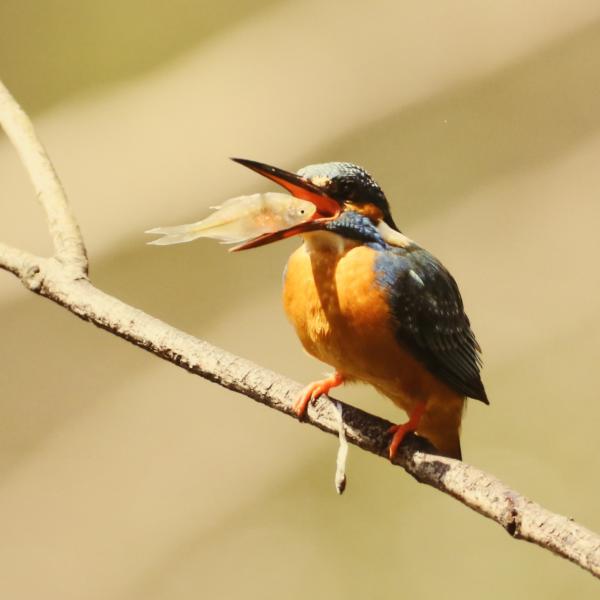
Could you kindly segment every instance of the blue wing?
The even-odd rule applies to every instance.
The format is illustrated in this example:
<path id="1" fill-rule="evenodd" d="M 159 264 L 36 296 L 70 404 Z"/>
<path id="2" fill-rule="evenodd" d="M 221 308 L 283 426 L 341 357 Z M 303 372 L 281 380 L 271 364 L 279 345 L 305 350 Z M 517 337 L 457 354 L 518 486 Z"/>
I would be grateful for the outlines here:
<path id="1" fill-rule="evenodd" d="M 382 251 L 377 261 L 378 282 L 390 294 L 390 304 L 398 340 L 435 375 L 456 391 L 464 395 L 489 403 L 480 375 L 481 361 L 480 355 L 481 349 L 470 326 L 458 287 L 452 276 L 436 258 L 419 246 L 412 245 L 407 248 L 388 247 Z"/>

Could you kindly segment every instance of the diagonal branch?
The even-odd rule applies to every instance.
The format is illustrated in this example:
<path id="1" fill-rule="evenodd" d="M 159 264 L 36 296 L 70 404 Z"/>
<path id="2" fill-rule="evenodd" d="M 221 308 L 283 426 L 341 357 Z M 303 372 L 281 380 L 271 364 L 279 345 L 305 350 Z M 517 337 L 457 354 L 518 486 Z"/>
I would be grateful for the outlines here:
<path id="1" fill-rule="evenodd" d="M 43 149 L 37 141 L 29 120 L 4 87 L 0 85 L 0 122 L 21 154 L 47 214 L 57 256 L 46 259 L 0 244 L 0 267 L 13 273 L 33 291 L 63 306 L 76 315 L 180 367 L 293 417 L 292 403 L 301 388 L 300 384 L 176 329 L 117 299 L 94 287 L 85 276 L 87 264 L 83 242 L 57 177 Z M 600 578 L 600 537 L 568 518 L 552 512 L 511 489 L 494 477 L 462 462 L 430 454 L 431 448 L 422 438 L 411 436 L 401 447 L 394 463 L 402 467 L 417 480 L 438 489 L 499 524 L 513 537 L 529 541 L 577 564 Z M 342 403 L 347 441 L 384 459 L 387 455 L 385 434 L 391 423 L 365 412 Z M 334 401 L 324 397 L 309 407 L 306 422 L 326 432 L 338 435 L 339 415 Z"/>

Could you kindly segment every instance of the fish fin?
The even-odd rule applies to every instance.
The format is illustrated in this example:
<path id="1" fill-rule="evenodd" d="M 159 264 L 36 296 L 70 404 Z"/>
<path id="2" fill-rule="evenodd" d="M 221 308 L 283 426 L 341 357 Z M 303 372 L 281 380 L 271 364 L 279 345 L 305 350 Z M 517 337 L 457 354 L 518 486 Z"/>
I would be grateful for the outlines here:
<path id="1" fill-rule="evenodd" d="M 211 227 L 202 227 L 201 222 L 191 224 L 176 226 L 154 228 L 144 232 L 148 234 L 164 236 L 146 243 L 149 245 L 170 245 L 188 242 L 200 238 L 209 238 L 214 239 L 223 244 L 228 244 L 239 243 L 248 240 L 249 236 L 232 235 L 226 232 L 218 232 L 221 226 Z"/>
<path id="2" fill-rule="evenodd" d="M 177 226 L 163 227 L 154 228 L 146 231 L 145 233 L 155 235 L 159 235 L 164 236 L 147 243 L 150 245 L 170 245 L 188 242 L 203 236 L 203 232 L 199 230 L 197 224 L 194 223 Z"/>

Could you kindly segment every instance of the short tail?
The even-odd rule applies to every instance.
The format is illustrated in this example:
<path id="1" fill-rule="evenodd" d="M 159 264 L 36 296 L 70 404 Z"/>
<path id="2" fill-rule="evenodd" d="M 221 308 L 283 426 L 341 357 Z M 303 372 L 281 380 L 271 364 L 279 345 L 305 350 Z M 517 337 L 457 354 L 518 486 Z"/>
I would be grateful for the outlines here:
<path id="1" fill-rule="evenodd" d="M 194 223 L 176 226 L 164 227 L 160 227 L 148 230 L 144 233 L 164 236 L 147 243 L 150 245 L 170 245 L 188 242 L 203 236 L 204 232 L 202 228 L 198 227 L 198 223 Z"/>
<path id="2" fill-rule="evenodd" d="M 460 441 L 460 426 L 465 402 L 465 398 L 449 390 L 448 394 L 431 397 L 427 404 L 427 409 L 420 421 L 417 432 L 425 437 L 439 450 L 442 455 L 461 460 L 462 455 Z"/>

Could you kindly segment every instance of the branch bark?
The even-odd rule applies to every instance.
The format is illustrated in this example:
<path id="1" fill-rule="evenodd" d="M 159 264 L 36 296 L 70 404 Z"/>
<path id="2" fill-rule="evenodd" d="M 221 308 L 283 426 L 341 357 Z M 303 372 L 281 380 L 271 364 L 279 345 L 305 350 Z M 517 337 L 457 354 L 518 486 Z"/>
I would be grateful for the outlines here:
<path id="1" fill-rule="evenodd" d="M 301 388 L 300 384 L 183 332 L 95 288 L 87 278 L 87 261 L 84 242 L 59 180 L 27 116 L 0 81 L 0 123 L 17 149 L 32 180 L 38 197 L 46 213 L 56 254 L 50 258 L 38 257 L 21 250 L 0 244 L 0 267 L 16 275 L 30 290 L 63 306 L 74 314 L 182 368 L 293 417 L 292 403 Z M 511 536 L 531 542 L 575 563 L 600 579 L 600 536 L 564 516 L 552 512 L 508 487 L 493 476 L 462 462 L 435 455 L 425 440 L 414 435 L 407 438 L 394 461 L 417 480 L 451 496 L 502 526 Z M 386 431 L 392 425 L 387 421 L 341 402 L 348 442 L 383 458 L 387 457 Z M 339 414 L 334 400 L 323 397 L 309 407 L 305 422 L 337 436 L 339 428 Z"/>

